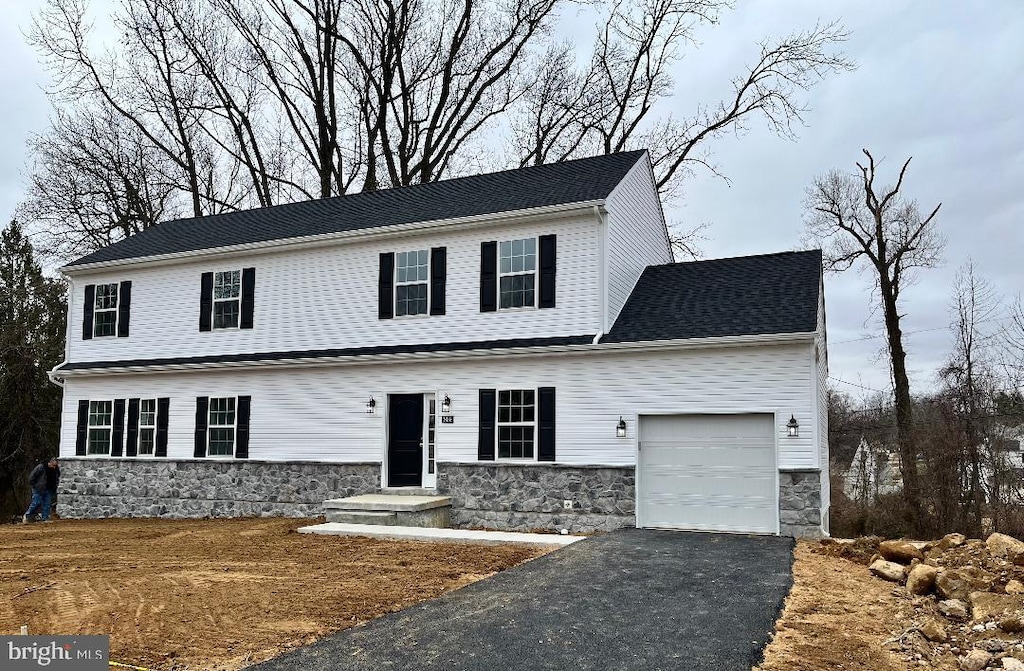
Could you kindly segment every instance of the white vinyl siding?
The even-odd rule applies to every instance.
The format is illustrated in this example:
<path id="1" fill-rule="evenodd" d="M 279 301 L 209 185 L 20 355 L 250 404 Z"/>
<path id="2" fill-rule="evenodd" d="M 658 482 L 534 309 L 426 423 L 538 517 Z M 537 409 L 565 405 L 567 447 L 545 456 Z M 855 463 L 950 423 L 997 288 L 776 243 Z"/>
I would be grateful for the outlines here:
<path id="1" fill-rule="evenodd" d="M 650 169 L 646 160 L 642 160 L 631 169 L 607 199 L 607 255 L 608 327 L 612 325 L 642 272 L 647 266 L 671 263 L 673 259 L 667 236 L 666 226 L 656 189 L 652 182 Z"/>
<path id="2" fill-rule="evenodd" d="M 653 352 L 515 357 L 477 357 L 423 361 L 407 359 L 374 364 L 169 373 L 100 377 L 68 377 L 65 388 L 61 454 L 74 455 L 77 399 L 146 396 L 170 397 L 168 458 L 191 459 L 194 451 L 195 397 L 252 395 L 249 459 L 344 462 L 379 462 L 384 452 L 386 419 L 380 401 L 390 393 L 436 393 L 438 398 L 451 397 L 453 424 L 437 423 L 437 462 L 473 462 L 477 460 L 479 389 L 533 389 L 550 386 L 558 389 L 556 462 L 571 464 L 633 465 L 636 460 L 636 417 L 642 414 L 777 411 L 781 419 L 777 428 L 780 468 L 811 468 L 816 466 L 817 426 L 814 420 L 808 361 L 814 358 L 810 345 L 761 346 Z M 802 425 L 799 438 L 786 438 L 785 422 L 792 413 Z M 614 431 L 620 415 L 628 421 L 627 438 L 617 438 Z M 378 400 L 378 413 L 367 414 L 365 404 L 371 395 Z"/>
<path id="3" fill-rule="evenodd" d="M 201 273 L 225 271 L 224 262 L 206 261 L 133 269 L 132 332 L 146 336 L 101 343 L 78 339 L 69 343 L 69 361 L 207 356 L 245 352 L 280 351 L 596 334 L 600 328 L 600 273 L 597 220 L 591 214 L 526 224 L 505 224 L 500 228 L 480 227 L 457 231 L 440 229 L 423 234 L 245 256 L 237 260 L 237 266 L 259 266 L 259 300 L 256 306 L 258 329 L 223 329 L 215 339 L 198 330 Z M 498 240 L 532 238 L 547 234 L 558 235 L 558 308 L 542 310 L 514 310 L 480 313 L 480 286 L 481 242 Z M 447 247 L 446 316 L 435 319 L 378 319 L 379 259 L 380 251 L 426 249 Z M 81 324 L 83 285 L 123 277 L 123 269 L 116 274 L 107 272 L 75 276 L 70 322 Z"/>

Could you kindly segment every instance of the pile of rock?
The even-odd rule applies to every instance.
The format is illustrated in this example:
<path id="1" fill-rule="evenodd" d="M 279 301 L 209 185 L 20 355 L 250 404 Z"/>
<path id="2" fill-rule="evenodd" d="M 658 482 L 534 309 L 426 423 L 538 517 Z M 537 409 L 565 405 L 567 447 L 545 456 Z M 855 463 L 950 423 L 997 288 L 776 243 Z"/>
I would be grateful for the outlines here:
<path id="1" fill-rule="evenodd" d="M 950 534 L 937 541 L 923 542 L 897 540 L 880 542 L 875 556 L 869 562 L 869 571 L 880 579 L 902 584 L 915 609 L 915 622 L 904 633 L 889 642 L 892 648 L 903 652 L 908 660 L 927 667 L 966 671 L 978 671 L 989 668 L 1024 671 L 1024 542 L 996 532 L 984 540 L 969 540 L 960 534 Z"/>

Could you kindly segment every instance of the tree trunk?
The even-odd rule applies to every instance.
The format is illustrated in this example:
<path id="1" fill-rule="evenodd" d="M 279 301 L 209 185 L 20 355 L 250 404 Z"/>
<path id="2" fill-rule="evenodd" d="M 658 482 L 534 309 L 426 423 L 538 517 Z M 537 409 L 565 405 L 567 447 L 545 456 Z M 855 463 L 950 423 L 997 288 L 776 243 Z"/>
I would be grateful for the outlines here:
<path id="1" fill-rule="evenodd" d="M 913 419 L 909 380 L 906 370 L 906 354 L 902 341 L 902 332 L 900 326 L 900 316 L 897 309 L 895 292 L 885 273 L 880 273 L 880 291 L 882 299 L 888 346 L 892 368 L 897 434 L 897 444 L 900 457 L 904 496 L 908 509 L 909 518 L 908 522 L 916 531 L 921 521 L 921 498 L 917 459 L 912 423 Z"/>

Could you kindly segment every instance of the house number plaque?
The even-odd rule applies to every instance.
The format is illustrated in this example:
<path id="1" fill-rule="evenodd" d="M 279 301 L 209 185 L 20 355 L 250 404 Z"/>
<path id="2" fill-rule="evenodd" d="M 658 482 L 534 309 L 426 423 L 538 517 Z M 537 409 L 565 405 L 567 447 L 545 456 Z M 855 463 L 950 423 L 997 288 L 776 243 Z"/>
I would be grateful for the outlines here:
<path id="1" fill-rule="evenodd" d="M 453 424 L 454 422 L 454 416 L 452 415 L 442 415 L 441 418 L 441 423 L 444 424 Z"/>

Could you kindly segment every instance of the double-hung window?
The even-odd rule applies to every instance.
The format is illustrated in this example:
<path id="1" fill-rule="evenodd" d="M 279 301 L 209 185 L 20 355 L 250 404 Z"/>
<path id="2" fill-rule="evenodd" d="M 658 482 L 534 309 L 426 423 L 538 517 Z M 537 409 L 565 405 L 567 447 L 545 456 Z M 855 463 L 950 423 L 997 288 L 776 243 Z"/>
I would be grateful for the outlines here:
<path id="1" fill-rule="evenodd" d="M 236 270 L 216 272 L 214 276 L 213 307 L 213 329 L 238 328 L 239 324 L 241 291 L 241 270 Z"/>
<path id="2" fill-rule="evenodd" d="M 113 282 L 108 284 L 99 284 L 95 286 L 94 313 L 94 329 L 93 333 L 94 337 L 116 336 L 117 332 L 118 300 L 118 284 Z"/>
<path id="3" fill-rule="evenodd" d="M 139 405 L 138 436 L 138 456 L 151 456 L 155 455 L 156 435 L 157 399 L 141 399 Z"/>
<path id="4" fill-rule="evenodd" d="M 207 454 L 211 456 L 234 456 L 236 429 L 236 397 L 226 397 L 224 398 L 209 398 L 208 450 Z"/>
<path id="5" fill-rule="evenodd" d="M 401 252 L 396 254 L 395 273 L 395 316 L 428 314 L 429 251 L 424 249 L 419 251 Z"/>
<path id="6" fill-rule="evenodd" d="M 113 401 L 89 401 L 88 428 L 88 455 L 106 455 L 110 453 L 111 449 L 113 421 Z"/>
<path id="7" fill-rule="evenodd" d="M 536 238 L 517 239 L 499 242 L 499 308 L 535 307 L 536 265 Z"/>
<path id="8" fill-rule="evenodd" d="M 498 459 L 533 459 L 535 453 L 536 405 L 535 390 L 498 390 L 497 421 Z"/>

